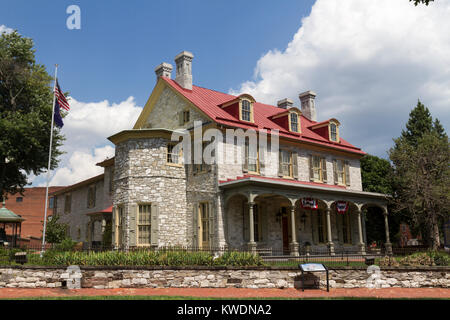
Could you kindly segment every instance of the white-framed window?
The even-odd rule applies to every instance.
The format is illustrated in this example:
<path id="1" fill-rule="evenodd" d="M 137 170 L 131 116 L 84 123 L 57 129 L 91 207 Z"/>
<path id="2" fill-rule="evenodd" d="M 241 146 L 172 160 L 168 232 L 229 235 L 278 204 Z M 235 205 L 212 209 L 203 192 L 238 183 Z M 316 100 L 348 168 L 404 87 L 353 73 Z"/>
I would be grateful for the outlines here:
<path id="1" fill-rule="evenodd" d="M 137 221 L 138 237 L 138 245 L 150 245 L 151 243 L 151 204 L 141 204 L 139 205 Z"/>
<path id="2" fill-rule="evenodd" d="M 180 144 L 170 143 L 167 146 L 167 163 L 172 164 L 176 164 L 178 165 L 182 163 L 182 150 L 179 145 Z"/>

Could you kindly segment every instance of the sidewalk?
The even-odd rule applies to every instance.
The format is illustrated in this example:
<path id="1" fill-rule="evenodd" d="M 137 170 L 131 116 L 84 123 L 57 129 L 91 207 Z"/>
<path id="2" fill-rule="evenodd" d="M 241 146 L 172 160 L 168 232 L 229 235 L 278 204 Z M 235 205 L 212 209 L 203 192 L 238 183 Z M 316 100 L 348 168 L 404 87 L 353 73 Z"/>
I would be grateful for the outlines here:
<path id="1" fill-rule="evenodd" d="M 330 289 L 330 293 L 323 289 L 319 290 L 305 290 L 304 292 L 296 289 L 255 289 L 233 288 L 158 288 L 156 289 L 148 288 L 97 289 L 79 289 L 75 290 L 47 288 L 39 289 L 26 289 L 2 288 L 0 291 L 0 299 L 11 298 L 38 297 L 52 297 L 99 296 L 175 296 L 198 297 L 237 298 L 250 298 L 254 297 L 265 298 L 300 298 L 331 297 L 365 297 L 388 298 L 445 298 L 450 299 L 450 289 L 442 288 L 394 288 L 372 289 L 363 288 L 353 289 Z"/>

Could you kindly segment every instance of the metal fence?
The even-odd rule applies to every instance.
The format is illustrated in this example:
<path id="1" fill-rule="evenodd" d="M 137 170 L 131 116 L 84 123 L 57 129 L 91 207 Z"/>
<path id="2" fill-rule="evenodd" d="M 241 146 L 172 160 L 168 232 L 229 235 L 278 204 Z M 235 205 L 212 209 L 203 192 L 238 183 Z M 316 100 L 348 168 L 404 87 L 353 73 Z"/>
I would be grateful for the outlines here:
<path id="1" fill-rule="evenodd" d="M 362 254 L 353 249 L 341 247 L 335 249 L 334 254 L 330 254 L 327 248 L 318 248 L 312 249 L 301 247 L 297 255 L 292 255 L 288 252 L 271 248 L 259 248 L 255 251 L 265 265 L 285 267 L 297 267 L 301 263 L 321 263 L 331 267 L 349 266 L 360 267 L 366 266 L 371 264 L 394 265 L 395 257 L 402 257 L 417 252 L 425 252 L 429 249 L 423 247 L 409 248 L 393 248 L 393 256 L 387 254 L 384 248 L 379 249 L 367 248 L 366 254 Z M 208 255 L 214 259 L 220 257 L 226 253 L 235 252 L 249 252 L 242 248 L 216 247 L 210 247 L 206 248 L 182 246 L 152 247 L 143 247 L 127 249 L 123 248 L 114 248 L 110 246 L 76 246 L 72 248 L 63 248 L 57 245 L 47 245 L 45 250 L 54 252 L 59 251 L 83 252 L 86 259 L 85 264 L 90 264 L 90 257 L 100 252 L 150 252 L 167 253 L 174 252 L 179 253 L 171 262 L 180 265 L 194 265 L 204 263 L 208 259 Z M 43 264 L 41 257 L 41 246 L 29 246 L 25 248 L 0 247 L 0 265 L 7 265 L 17 263 L 15 255 L 18 252 L 26 252 L 26 264 Z M 133 265 L 134 261 L 143 262 L 138 260 L 127 260 L 126 264 Z M 207 253 L 205 255 L 185 254 L 180 253 Z M 165 264 L 170 265 L 171 261 L 169 258 Z"/>

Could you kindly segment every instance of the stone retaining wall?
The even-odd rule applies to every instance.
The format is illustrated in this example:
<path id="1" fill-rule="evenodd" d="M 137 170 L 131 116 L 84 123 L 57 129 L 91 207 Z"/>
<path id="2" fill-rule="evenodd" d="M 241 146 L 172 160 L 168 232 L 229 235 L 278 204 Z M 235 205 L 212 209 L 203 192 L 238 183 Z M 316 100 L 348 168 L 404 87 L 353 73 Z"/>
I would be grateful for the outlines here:
<path id="1" fill-rule="evenodd" d="M 148 267 L 143 268 L 135 267 L 84 267 L 71 269 L 51 267 L 29 267 L 16 266 L 12 267 L 0 267 L 0 288 L 46 288 L 62 287 L 65 283 L 69 289 L 78 283 L 84 288 L 130 288 L 147 287 L 154 288 L 177 287 L 195 287 L 224 288 L 228 287 L 247 288 L 289 288 L 301 286 L 300 270 L 292 268 L 212 268 L 160 267 L 156 268 Z M 377 272 L 369 274 L 366 268 L 338 268 L 330 269 L 330 288 L 351 288 L 366 287 L 368 281 L 378 287 L 403 287 L 407 288 L 430 287 L 450 288 L 450 267 L 425 267 L 423 268 L 384 268 Z M 307 276 L 305 285 L 313 284 L 318 282 L 320 273 L 315 273 Z M 320 277 L 320 285 L 326 285 L 325 276 L 323 273 Z"/>

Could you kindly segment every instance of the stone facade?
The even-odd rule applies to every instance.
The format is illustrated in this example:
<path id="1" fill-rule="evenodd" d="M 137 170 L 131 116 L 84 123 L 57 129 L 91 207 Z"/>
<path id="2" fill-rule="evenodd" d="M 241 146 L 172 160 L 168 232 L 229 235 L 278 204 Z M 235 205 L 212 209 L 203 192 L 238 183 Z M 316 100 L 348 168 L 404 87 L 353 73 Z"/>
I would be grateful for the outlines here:
<path id="1" fill-rule="evenodd" d="M 65 283 L 67 287 L 74 286 L 78 283 L 84 288 L 132 288 L 147 287 L 151 288 L 186 287 L 223 288 L 231 287 L 240 288 L 301 288 L 301 273 L 298 269 L 290 268 L 184 268 L 142 268 L 108 267 L 104 268 L 96 267 L 80 267 L 80 272 L 74 272 L 69 268 L 31 267 L 20 267 L 10 268 L 0 267 L 0 288 L 49 288 L 62 287 Z M 448 267 L 424 267 L 422 268 L 384 268 L 380 270 L 380 276 L 377 281 L 379 288 L 397 287 L 410 288 L 428 287 L 438 288 L 450 288 L 450 271 Z M 360 268 L 336 268 L 330 270 L 330 288 L 362 288 L 367 287 L 367 280 L 370 276 L 366 269 Z M 316 279 L 322 287 L 326 285 L 326 277 L 317 273 L 305 275 L 305 285 L 312 284 Z"/>

